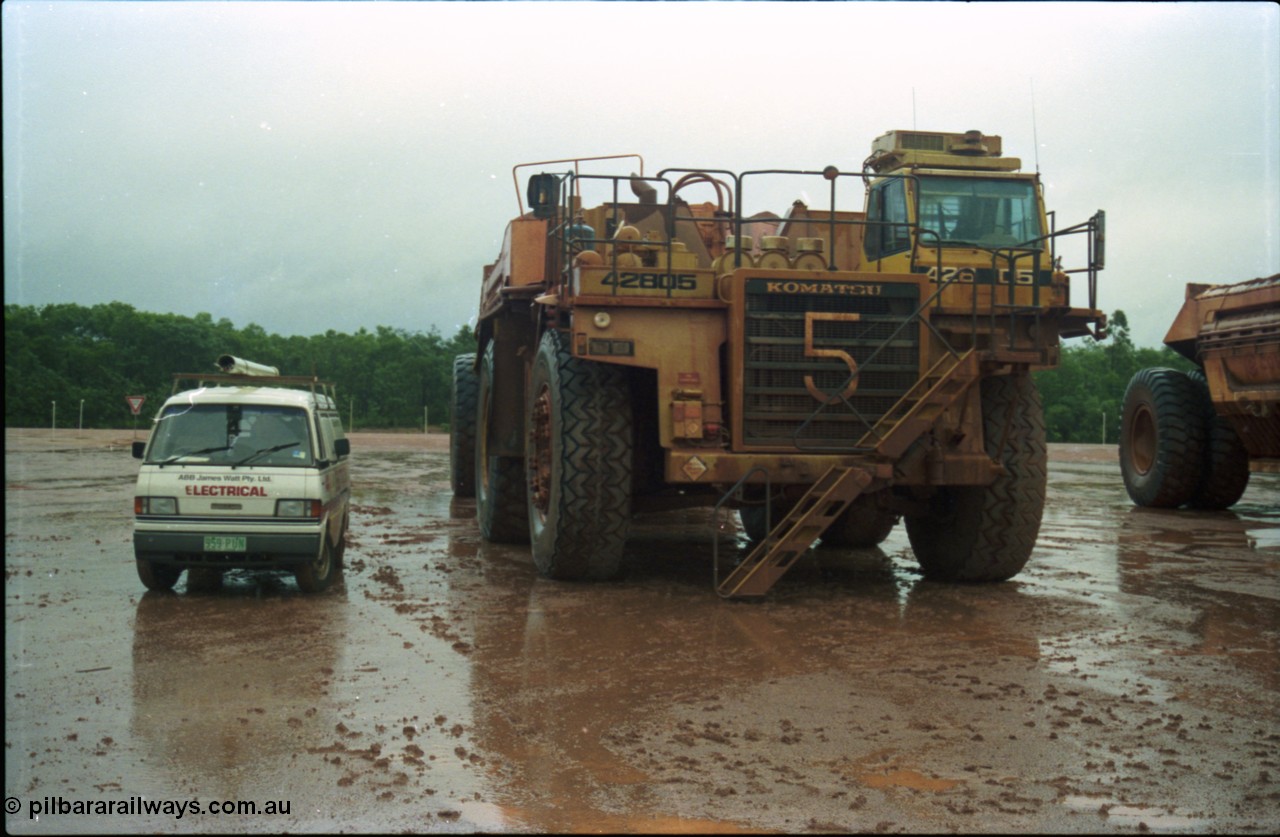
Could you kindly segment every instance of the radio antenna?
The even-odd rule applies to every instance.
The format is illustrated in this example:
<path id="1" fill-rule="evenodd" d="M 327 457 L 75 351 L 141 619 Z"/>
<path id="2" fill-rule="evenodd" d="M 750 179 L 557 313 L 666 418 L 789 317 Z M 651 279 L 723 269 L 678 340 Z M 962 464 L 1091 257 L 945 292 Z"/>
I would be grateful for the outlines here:
<path id="1" fill-rule="evenodd" d="M 1034 76 L 1030 78 L 1031 91 L 1031 104 L 1033 124 L 1033 139 L 1035 170 L 1038 176 L 1040 172 L 1038 155 L 1039 151 L 1038 135 L 1037 131 L 1034 88 Z"/>

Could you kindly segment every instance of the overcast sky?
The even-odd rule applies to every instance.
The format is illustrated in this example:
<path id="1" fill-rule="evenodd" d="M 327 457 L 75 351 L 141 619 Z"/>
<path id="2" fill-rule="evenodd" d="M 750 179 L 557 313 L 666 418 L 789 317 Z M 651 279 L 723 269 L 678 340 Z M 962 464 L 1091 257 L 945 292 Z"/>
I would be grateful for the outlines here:
<path id="1" fill-rule="evenodd" d="M 858 169 L 874 137 L 893 128 L 1002 134 L 1005 153 L 1042 172 L 1060 227 L 1108 211 L 1108 263 L 1100 281 L 1100 308 L 1127 311 L 1138 344 L 1158 345 L 1182 301 L 1187 281 L 1228 283 L 1280 272 L 1280 13 L 1275 3 L 450 3 L 6 2 L 2 9 L 5 303 L 24 304 L 125 302 L 146 311 L 210 315 L 292 336 L 385 326 L 450 334 L 475 316 L 482 267 L 496 258 L 505 224 L 518 213 L 511 167 L 527 161 L 630 152 L 644 154 L 646 167 Z"/>

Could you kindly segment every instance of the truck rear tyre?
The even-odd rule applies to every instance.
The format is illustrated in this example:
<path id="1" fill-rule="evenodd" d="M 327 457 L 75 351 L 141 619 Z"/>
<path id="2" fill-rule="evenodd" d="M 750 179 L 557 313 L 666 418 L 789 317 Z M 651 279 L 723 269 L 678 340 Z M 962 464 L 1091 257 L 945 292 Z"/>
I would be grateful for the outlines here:
<path id="1" fill-rule="evenodd" d="M 1197 385 L 1207 425 L 1205 453 L 1200 481 L 1189 503 L 1192 508 L 1211 510 L 1226 509 L 1238 502 L 1247 488 L 1250 476 L 1248 451 L 1230 423 L 1215 410 L 1205 375 L 1199 370 L 1194 370 L 1187 375 Z"/>
<path id="2" fill-rule="evenodd" d="M 450 442 L 450 474 L 452 491 L 455 497 L 475 497 L 475 461 L 477 394 L 478 382 L 474 367 L 475 353 L 457 355 L 454 360 L 451 391 Z"/>
<path id="3" fill-rule="evenodd" d="M 330 584 L 336 572 L 336 563 L 332 548 L 326 532 L 321 537 L 322 544 L 318 555 L 308 563 L 298 565 L 294 572 L 296 582 L 300 590 L 305 593 L 318 593 L 324 591 Z"/>
<path id="4" fill-rule="evenodd" d="M 565 580 L 608 579 L 620 574 L 630 518 L 632 473 L 633 421 L 627 374 L 619 367 L 580 360 L 571 356 L 564 338 L 554 330 L 543 336 L 533 363 L 530 382 L 531 399 L 526 415 L 526 453 L 528 488 L 528 511 L 533 558 L 541 575 Z"/>
<path id="5" fill-rule="evenodd" d="M 1121 470 L 1127 492 L 1134 503 L 1144 507 L 1175 508 L 1191 501 L 1201 482 L 1208 429 L 1201 395 L 1197 383 L 1180 371 L 1164 368 L 1142 369 L 1131 379 L 1123 400 L 1119 453 Z"/>
<path id="6" fill-rule="evenodd" d="M 878 545 L 886 539 L 898 522 L 899 516 L 891 510 L 881 506 L 873 495 L 861 495 L 835 520 L 823 535 L 821 542 L 824 546 L 842 548 L 870 548 Z"/>
<path id="7" fill-rule="evenodd" d="M 772 526 L 776 526 L 781 520 L 789 514 L 793 504 L 789 503 L 783 499 L 774 499 L 767 514 L 765 504 L 762 502 L 756 505 L 744 506 L 738 510 L 742 530 L 753 544 L 758 544 L 766 538 Z"/>
<path id="8" fill-rule="evenodd" d="M 984 378 L 981 383 L 985 452 L 1005 469 L 990 486 L 945 486 L 931 497 L 929 514 L 905 517 L 908 537 L 926 578 L 945 581 L 982 582 L 1004 581 L 1022 571 L 1034 548 L 1043 513 L 1047 478 L 1047 454 L 1042 402 L 1030 375 L 1018 374 Z"/>
<path id="9" fill-rule="evenodd" d="M 137 558 L 136 563 L 136 568 L 139 578 L 147 589 L 161 591 L 170 590 L 174 587 L 182 572 L 181 568 L 169 565 L 156 563 L 146 559 Z"/>
<path id="10" fill-rule="evenodd" d="M 497 407 L 494 403 L 494 348 L 491 342 L 482 357 L 476 399 L 478 406 L 476 429 L 474 472 L 477 520 L 481 534 L 486 540 L 497 543 L 522 544 L 529 542 L 529 530 L 525 489 L 524 458 L 489 454 L 492 438 L 490 416 Z"/>

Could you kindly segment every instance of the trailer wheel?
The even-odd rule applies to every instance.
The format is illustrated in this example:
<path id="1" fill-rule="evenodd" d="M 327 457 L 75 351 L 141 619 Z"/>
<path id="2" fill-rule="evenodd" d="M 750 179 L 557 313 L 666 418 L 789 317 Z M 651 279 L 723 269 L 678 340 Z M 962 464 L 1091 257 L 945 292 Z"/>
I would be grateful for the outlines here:
<path id="1" fill-rule="evenodd" d="M 628 382 L 623 368 L 573 358 L 561 334 L 549 331 L 543 336 L 533 363 L 530 382 L 530 403 L 526 412 L 527 492 L 533 559 L 541 575 L 568 580 L 613 578 L 620 573 L 630 516 L 633 438 L 633 420 Z"/>
<path id="2" fill-rule="evenodd" d="M 867 548 L 877 546 L 887 538 L 898 522 L 899 515 L 879 504 L 873 495 L 861 495 L 835 520 L 823 535 L 821 542 L 824 546 L 842 548 Z"/>
<path id="3" fill-rule="evenodd" d="M 146 559 L 136 558 L 136 568 L 139 578 L 147 589 L 160 591 L 171 590 L 175 585 L 182 572 L 181 568 L 170 565 L 156 563 Z"/>
<path id="4" fill-rule="evenodd" d="M 321 547 L 317 556 L 309 562 L 296 566 L 294 573 L 296 582 L 300 590 L 305 593 L 319 593 L 326 589 L 332 581 L 335 574 L 336 563 L 334 559 L 333 552 L 327 533 L 323 533 L 321 537 Z"/>
<path id="5" fill-rule="evenodd" d="M 1142 507 L 1176 508 L 1191 500 L 1201 481 L 1207 429 L 1203 406 L 1197 384 L 1181 371 L 1164 368 L 1142 369 L 1132 378 L 1125 393 L 1122 410 L 1122 426 L 1119 445 L 1120 464 L 1126 489 L 1133 502 Z"/>
<path id="6" fill-rule="evenodd" d="M 1047 478 L 1047 454 L 1042 402 L 1032 379 L 1026 373 L 985 378 L 981 384 L 985 452 L 1005 470 L 988 486 L 954 486 L 941 488 L 930 500 L 930 514 L 906 517 L 906 529 L 912 547 L 926 578 L 948 581 L 979 582 L 1003 581 L 1016 575 L 1025 565 L 1035 545 L 1043 513 Z"/>
<path id="7" fill-rule="evenodd" d="M 481 360 L 477 391 L 477 405 L 475 467 L 475 490 L 478 526 L 484 539 L 497 543 L 522 544 L 529 542 L 529 533 L 525 490 L 524 461 L 523 457 L 489 454 L 492 439 L 490 417 L 494 409 L 494 347 L 490 342 Z"/>
<path id="8" fill-rule="evenodd" d="M 1225 509 L 1233 505 L 1243 496 L 1250 479 L 1248 451 L 1230 423 L 1215 410 L 1206 379 L 1202 371 L 1194 370 L 1187 375 L 1196 385 L 1201 401 L 1207 425 L 1207 437 L 1200 481 L 1189 503 L 1192 508 L 1211 510 Z"/>
<path id="9" fill-rule="evenodd" d="M 452 491 L 455 497 L 475 497 L 475 460 L 477 393 L 478 383 L 474 367 L 475 353 L 456 355 L 453 368 L 450 409 L 450 474 Z"/>

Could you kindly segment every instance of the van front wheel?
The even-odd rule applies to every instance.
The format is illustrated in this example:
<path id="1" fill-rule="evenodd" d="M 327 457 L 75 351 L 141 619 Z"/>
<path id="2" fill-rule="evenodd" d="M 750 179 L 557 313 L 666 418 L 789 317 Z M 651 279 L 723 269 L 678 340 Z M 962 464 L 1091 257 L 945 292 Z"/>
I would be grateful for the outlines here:
<path id="1" fill-rule="evenodd" d="M 182 572 L 181 568 L 163 564 L 158 564 L 149 560 L 138 558 L 136 562 L 137 573 L 144 586 L 151 590 L 163 591 L 172 589 L 175 585 Z"/>
<path id="2" fill-rule="evenodd" d="M 295 571 L 295 578 L 299 588 L 306 593 L 319 593 L 328 587 L 334 576 L 336 563 L 334 559 L 333 550 L 326 533 L 322 537 L 322 546 L 316 558 L 309 562 L 298 566 Z"/>

